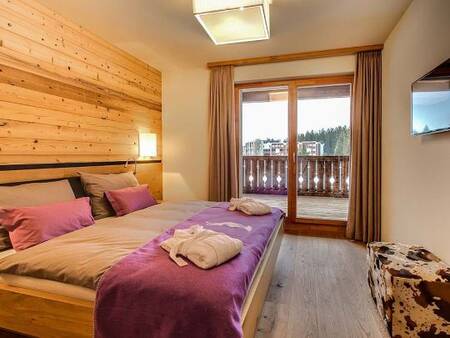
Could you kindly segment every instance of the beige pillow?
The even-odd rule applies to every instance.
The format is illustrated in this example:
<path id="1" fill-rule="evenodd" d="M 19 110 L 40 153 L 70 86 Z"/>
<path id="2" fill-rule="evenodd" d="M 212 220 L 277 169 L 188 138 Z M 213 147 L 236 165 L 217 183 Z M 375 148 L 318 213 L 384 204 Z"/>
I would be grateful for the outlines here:
<path id="1" fill-rule="evenodd" d="M 134 187 L 140 185 L 132 172 L 116 174 L 93 174 L 80 172 L 81 181 L 87 194 L 91 199 L 91 203 L 93 214 L 95 219 L 99 219 L 115 215 L 114 211 L 105 196 L 105 192 L 130 187 Z"/>
<path id="2" fill-rule="evenodd" d="M 76 198 L 68 180 L 59 180 L 59 181 L 40 183 L 30 183 L 13 186 L 0 186 L 0 208 L 15 207 L 36 206 L 73 200 Z M 0 225 L 0 252 L 12 248 L 9 238 L 9 233 Z"/>

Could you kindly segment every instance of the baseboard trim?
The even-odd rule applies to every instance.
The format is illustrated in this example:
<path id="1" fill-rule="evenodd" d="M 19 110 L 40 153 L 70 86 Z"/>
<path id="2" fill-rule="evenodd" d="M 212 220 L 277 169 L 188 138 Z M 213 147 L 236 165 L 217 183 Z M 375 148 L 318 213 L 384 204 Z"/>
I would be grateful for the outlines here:
<path id="1" fill-rule="evenodd" d="M 297 223 L 290 223 L 285 225 L 284 232 L 288 234 L 310 236 L 318 237 L 339 238 L 345 238 L 346 225 L 331 225 L 319 224 Z"/>

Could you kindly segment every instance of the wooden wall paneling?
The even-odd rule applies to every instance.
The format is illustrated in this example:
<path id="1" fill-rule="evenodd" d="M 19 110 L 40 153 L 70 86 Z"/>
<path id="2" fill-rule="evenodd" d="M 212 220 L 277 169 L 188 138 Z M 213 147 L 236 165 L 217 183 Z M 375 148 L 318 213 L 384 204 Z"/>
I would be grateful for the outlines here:
<path id="1" fill-rule="evenodd" d="M 138 135 L 135 131 L 125 132 L 114 132 L 90 129 L 82 129 L 77 126 L 72 127 L 60 125 L 40 124 L 38 129 L 36 128 L 36 124 L 32 122 L 26 122 L 14 120 L 9 120 L 0 118 L 0 137 L 2 138 L 9 137 L 52 140 L 66 141 L 79 141 L 109 144 L 138 145 Z"/>
<path id="2" fill-rule="evenodd" d="M 161 159 L 162 148 L 161 89 L 161 73 L 157 70 L 57 14 L 33 0 L 0 0 L 0 165 L 38 163 L 75 163 L 123 161 L 138 157 L 138 136 L 140 132 L 156 132 L 158 141 L 158 155 L 155 159 Z M 120 172 L 134 169 L 134 165 L 125 169 L 123 165 L 105 166 L 83 166 L 79 168 L 58 168 L 0 171 L 0 183 L 68 177 L 76 175 L 78 171 L 101 172 Z M 141 182 L 149 184 L 151 190 L 158 198 L 162 198 L 162 163 L 139 163 L 137 175 Z"/>
<path id="3" fill-rule="evenodd" d="M 137 112 L 131 113 L 127 111 L 106 107 L 95 104 L 83 102 L 64 97 L 49 94 L 4 83 L 1 83 L 1 74 L 0 77 L 0 101 L 12 103 L 17 103 L 30 106 L 55 110 L 98 118 L 126 123 L 130 124 L 135 122 L 150 123 L 155 120 L 160 120 L 160 111 L 152 110 L 145 112 Z M 0 70 L 2 70 L 1 65 Z"/>
<path id="4" fill-rule="evenodd" d="M 160 174 L 162 171 L 162 163 L 138 163 L 137 168 L 136 177 L 138 178 L 139 182 L 143 182 L 147 183 L 152 194 L 156 199 L 161 200 L 163 199 L 162 182 L 162 175 Z M 132 167 L 132 164 L 129 165 Z"/>
<path id="5" fill-rule="evenodd" d="M 24 155 L 24 159 L 28 155 L 43 155 L 56 154 L 63 155 L 69 153 L 87 155 L 97 155 L 101 156 L 105 154 L 120 155 L 128 156 L 129 155 L 138 156 L 138 145 L 109 144 L 82 142 L 65 141 L 60 141 L 41 139 L 24 139 L 11 137 L 2 140 L 2 144 L 1 153 L 6 155 L 17 154 Z"/>
<path id="6" fill-rule="evenodd" d="M 88 79 L 84 76 L 75 74 L 72 70 L 59 67 L 44 61 L 36 63 L 35 59 L 19 55 L 18 53 L 12 52 L 5 53 L 5 49 L 0 46 L 0 63 L 8 66 L 58 82 L 85 89 L 92 92 L 109 96 L 114 96 L 126 100 L 134 101 L 140 105 L 147 106 L 151 108 L 160 107 L 160 103 L 151 100 L 141 95 L 140 96 L 120 88 L 105 87 L 101 82 Z"/>
<path id="7" fill-rule="evenodd" d="M 159 71 L 140 60 L 87 31 L 82 27 L 68 20 L 37 2 L 32 0 L 1 0 L 0 4 L 25 17 L 31 22 L 33 22 L 38 26 L 46 26 L 50 30 L 62 35 L 66 39 L 70 39 L 75 42 L 80 46 L 93 51 L 98 55 L 102 55 L 112 62 L 123 65 L 128 69 L 135 72 L 142 72 L 142 74 L 151 78 L 160 76 Z"/>
<path id="8" fill-rule="evenodd" d="M 60 74 L 68 79 L 79 80 L 98 86 L 111 89 L 117 92 L 124 92 L 135 98 L 151 102 L 158 102 L 160 94 L 150 91 L 145 91 L 135 86 L 129 81 L 121 79 L 105 71 L 89 66 L 80 61 L 75 60 L 71 60 L 63 54 L 52 51 L 44 50 L 48 47 L 41 47 L 37 44 L 32 45 L 32 43 L 28 42 L 29 47 L 25 45 L 25 50 L 20 52 L 10 44 L 10 40 L 3 38 L 0 53 L 16 60 L 32 66 L 36 65 L 39 69 Z"/>
<path id="9" fill-rule="evenodd" d="M 65 56 L 84 63 L 89 62 L 92 66 L 94 70 L 104 71 L 111 74 L 119 79 L 127 81 L 131 84 L 144 91 L 152 91 L 156 96 L 160 94 L 159 86 L 160 82 L 154 78 L 148 78 L 139 74 L 134 73 L 123 67 L 115 64 L 89 51 L 79 47 L 68 39 L 61 39 L 57 34 L 36 30 L 32 30 L 28 33 L 26 29 L 30 30 L 28 22 L 19 18 L 12 14 L 6 12 L 9 18 L 0 15 L 0 30 L 5 41 L 4 46 L 11 46 L 13 50 L 18 47 L 18 51 L 22 50 L 26 53 L 25 46 L 32 50 L 33 42 L 41 43 L 48 48 L 53 48 L 60 53 Z M 23 25 L 15 28 L 13 25 L 8 25 L 11 17 L 13 17 Z M 17 34 L 19 30 L 27 32 L 27 39 Z M 39 44 L 34 44 L 37 50 L 41 49 Z"/>
<path id="10" fill-rule="evenodd" d="M 20 87 L 42 91 L 42 92 L 94 104 L 99 104 L 106 107 L 121 110 L 147 111 L 153 109 L 159 111 L 161 110 L 161 103 L 152 103 L 138 100 L 128 96 L 124 93 L 120 93 L 93 86 L 88 86 L 81 82 L 73 81 L 64 78 L 60 76 L 43 71 L 37 67 L 29 66 L 24 64 L 2 56 L 0 52 L 1 78 L 0 76 L 1 83 L 6 83 Z"/>
<path id="11" fill-rule="evenodd" d="M 58 110 L 40 108 L 26 105 L 0 101 L 0 117 L 4 119 L 28 122 L 41 123 L 59 126 L 62 125 L 71 126 L 81 128 L 107 131 L 114 132 L 128 132 L 137 130 L 137 125 L 136 128 L 134 122 L 128 123 L 110 120 L 100 117 L 93 117 L 63 112 Z"/>
<path id="12" fill-rule="evenodd" d="M 111 52 L 111 46 L 106 48 L 106 56 L 105 49 L 98 48 L 99 39 L 88 38 L 85 30 L 70 30 L 67 24 L 61 24 L 61 20 L 53 20 L 49 17 L 42 16 L 40 21 L 38 18 L 39 12 L 24 8 L 20 12 L 3 3 L 0 3 L 3 14 L 0 18 L 0 27 L 20 35 L 30 40 L 59 51 L 104 70 L 111 74 L 118 75 L 143 86 L 144 82 L 148 82 L 143 89 L 147 90 L 152 87 L 148 83 L 160 84 L 160 79 L 158 79 L 160 72 L 148 66 L 140 67 L 132 67 L 141 62 L 134 59 L 132 63 L 128 63 L 134 70 L 128 70 L 122 63 L 127 62 L 128 58 L 123 58 L 119 61 L 110 61 L 112 56 L 113 60 L 120 52 L 116 49 Z M 160 92 L 159 88 L 155 87 L 156 92 Z M 12 3 L 15 1 L 9 1 L 6 3 Z"/>

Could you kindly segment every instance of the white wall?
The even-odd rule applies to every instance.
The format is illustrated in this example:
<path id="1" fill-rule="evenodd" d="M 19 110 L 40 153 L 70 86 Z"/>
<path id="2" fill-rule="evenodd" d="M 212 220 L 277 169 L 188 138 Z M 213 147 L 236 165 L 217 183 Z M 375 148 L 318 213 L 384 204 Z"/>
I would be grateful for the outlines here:
<path id="1" fill-rule="evenodd" d="M 342 56 L 340 57 L 334 57 L 278 63 L 246 66 L 238 67 L 235 70 L 235 82 L 258 80 L 275 79 L 295 77 L 317 76 L 324 75 L 336 74 L 353 73 L 355 66 L 355 56 Z"/>
<path id="2" fill-rule="evenodd" d="M 205 68 L 185 68 L 169 70 L 163 73 L 163 143 L 163 200 L 186 200 L 207 199 L 208 193 L 208 122 L 209 71 Z"/>
<path id="3" fill-rule="evenodd" d="M 418 137 L 410 136 L 410 89 L 411 83 L 450 57 L 450 0 L 414 0 L 386 41 L 383 53 L 383 98 L 382 153 L 382 239 L 424 245 L 450 264 L 450 132 L 440 134 Z"/>
<path id="4" fill-rule="evenodd" d="M 163 146 L 163 195 L 164 200 L 185 200 L 208 199 L 208 128 L 209 72 L 205 67 L 184 67 L 163 71 Z M 286 77 L 311 76 L 354 72 L 354 56 L 346 56 L 293 62 L 241 67 L 236 68 L 235 73 L 236 81 L 262 80 Z"/>

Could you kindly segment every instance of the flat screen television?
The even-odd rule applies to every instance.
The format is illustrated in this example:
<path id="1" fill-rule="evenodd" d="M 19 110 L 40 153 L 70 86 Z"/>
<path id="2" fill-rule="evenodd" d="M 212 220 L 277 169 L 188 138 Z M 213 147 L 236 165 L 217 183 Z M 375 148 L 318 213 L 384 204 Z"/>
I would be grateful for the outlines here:
<path id="1" fill-rule="evenodd" d="M 411 125 L 411 133 L 414 135 L 420 135 L 450 131 L 450 59 L 447 60 L 427 74 L 412 84 L 412 102 Z"/>

